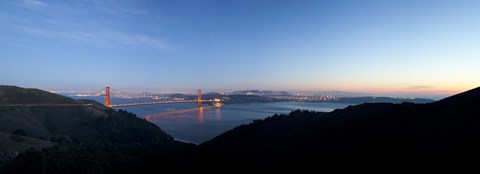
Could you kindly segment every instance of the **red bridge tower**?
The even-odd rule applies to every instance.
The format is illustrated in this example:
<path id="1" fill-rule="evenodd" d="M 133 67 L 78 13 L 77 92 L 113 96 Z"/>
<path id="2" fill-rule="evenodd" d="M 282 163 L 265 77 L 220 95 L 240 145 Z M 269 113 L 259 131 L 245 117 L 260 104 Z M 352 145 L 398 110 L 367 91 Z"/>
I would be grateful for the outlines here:
<path id="1" fill-rule="evenodd" d="M 203 106 L 201 105 L 202 103 L 201 97 L 202 93 L 201 94 L 201 89 L 198 89 L 198 96 L 197 97 L 198 107 L 199 107 Z"/>
<path id="2" fill-rule="evenodd" d="M 110 107 L 110 88 L 107 84 L 105 92 L 105 105 L 108 107 Z"/>

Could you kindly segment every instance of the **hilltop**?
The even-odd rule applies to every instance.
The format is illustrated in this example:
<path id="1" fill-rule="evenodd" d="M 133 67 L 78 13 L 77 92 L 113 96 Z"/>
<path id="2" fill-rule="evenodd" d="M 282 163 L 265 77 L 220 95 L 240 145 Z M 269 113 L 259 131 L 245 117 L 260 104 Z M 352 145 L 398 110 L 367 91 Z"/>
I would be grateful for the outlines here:
<path id="1" fill-rule="evenodd" d="M 356 164 L 374 164 L 404 161 L 422 163 L 429 160 L 438 160 L 449 161 L 456 160 L 458 156 L 477 157 L 480 153 L 480 120 L 478 107 L 480 103 L 480 87 L 472 90 L 436 102 L 424 104 L 402 103 L 398 104 L 388 103 L 367 103 L 336 110 L 328 113 L 296 110 L 287 115 L 275 115 L 262 120 L 256 120 L 249 124 L 237 127 L 198 146 L 174 141 L 159 128 L 124 111 L 114 111 L 97 104 L 88 118 L 95 117 L 101 124 L 89 122 L 79 129 L 91 133 L 89 138 L 83 137 L 81 141 L 96 142 L 96 144 L 69 144 L 58 147 L 47 148 L 41 151 L 28 150 L 21 154 L 6 167 L 6 173 L 37 173 L 43 171 L 50 173 L 123 173 L 145 172 L 161 168 L 187 169 L 191 166 L 206 164 L 218 164 L 241 167 L 256 165 L 289 164 L 288 166 L 313 162 L 322 167 L 333 163 L 337 165 Z M 46 110 L 34 107 L 11 107 L 21 111 L 28 110 L 32 112 L 29 116 L 33 119 L 43 118 L 48 115 L 36 110 Z M 52 108 L 51 114 L 77 112 L 82 113 L 87 110 L 86 105 L 76 109 L 68 108 Z M 67 130 L 68 135 L 82 138 L 72 130 Z M 44 129 L 49 133 L 58 133 L 57 129 Z M 2 117 L 10 117 L 13 115 L 0 112 Z M 62 157 L 64 161 L 60 165 L 56 162 Z M 38 164 L 43 160 L 47 161 L 45 166 Z M 22 136 L 24 132 L 13 131 Z M 75 118 L 68 114 L 67 118 Z M 28 135 L 32 132 L 25 131 Z"/>
<path id="2" fill-rule="evenodd" d="M 33 104 L 52 103 L 73 104 L 77 102 L 70 98 L 59 95 L 53 95 L 51 93 L 37 89 L 27 88 L 23 88 L 12 86 L 0 85 L 0 104 Z"/>
<path id="3" fill-rule="evenodd" d="M 403 103 L 399 104 L 383 103 L 368 103 L 337 110 L 327 113 L 304 111 L 294 111 L 287 115 L 275 115 L 262 120 L 258 120 L 248 125 L 243 125 L 216 137 L 212 140 L 201 144 L 202 154 L 205 158 L 215 161 L 219 159 L 230 161 L 247 160 L 253 163 L 278 162 L 294 159 L 302 161 L 312 158 L 322 160 L 335 159 L 339 157 L 348 157 L 349 160 L 366 156 L 373 158 L 390 159 L 415 156 L 420 157 L 446 157 L 450 155 L 467 154 L 480 154 L 479 146 L 480 124 L 480 87 L 451 97 L 440 101 L 426 104 Z"/>
<path id="4" fill-rule="evenodd" d="M 24 132 L 22 136 L 33 139 L 56 142 L 60 141 L 94 143 L 98 144 L 123 143 L 170 143 L 174 142 L 173 138 L 155 125 L 132 114 L 122 110 L 116 111 L 94 101 L 88 100 L 75 100 L 56 94 L 36 89 L 29 89 L 12 86 L 0 86 L 0 133 L 11 134 L 17 131 Z M 0 146 L 1 150 L 20 150 L 18 149 L 9 149 L 8 146 Z M 36 147 L 35 142 L 30 146 L 25 146 L 24 150 L 29 147 Z M 18 104 L 14 106 L 7 106 L 10 104 Z M 0 138 L 4 138 L 9 136 L 1 136 Z M 46 105 L 37 105 L 35 104 L 48 104 Z M 7 140 L 1 141 L 2 142 L 7 142 Z"/>
<path id="5" fill-rule="evenodd" d="M 4 102 L 0 106 L 0 174 L 3 170 L 7 173 L 37 173 L 41 172 L 52 173 L 123 173 L 128 171 L 133 172 L 142 170 L 136 168 L 141 164 L 152 165 L 155 160 L 148 160 L 152 158 L 162 160 L 166 163 L 170 163 L 178 161 L 193 149 L 194 145 L 176 141 L 168 134 L 154 124 L 149 122 L 123 110 L 114 110 L 92 100 L 75 100 L 52 93 L 36 89 L 29 89 L 11 86 L 0 86 L 0 100 Z"/>

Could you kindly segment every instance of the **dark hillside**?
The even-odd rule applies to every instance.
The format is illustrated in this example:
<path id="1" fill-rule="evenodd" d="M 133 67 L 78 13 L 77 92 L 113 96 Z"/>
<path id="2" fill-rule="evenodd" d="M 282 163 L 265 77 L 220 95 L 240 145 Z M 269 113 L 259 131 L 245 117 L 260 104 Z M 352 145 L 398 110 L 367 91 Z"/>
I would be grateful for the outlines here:
<path id="1" fill-rule="evenodd" d="M 6 167 L 6 173 L 38 173 L 43 169 L 50 173 L 64 173 L 68 171 L 74 173 L 104 173 L 143 172 L 160 168 L 187 169 L 192 166 L 214 164 L 237 167 L 262 166 L 274 165 L 284 167 L 290 167 L 300 164 L 313 164 L 324 168 L 328 164 L 344 165 L 355 164 L 367 164 L 377 166 L 382 163 L 413 162 L 421 163 L 436 161 L 446 162 L 461 159 L 467 159 L 480 155 L 480 116 L 479 88 L 433 103 L 423 104 L 403 103 L 399 104 L 383 103 L 368 103 L 336 110 L 328 113 L 296 110 L 287 115 L 275 115 L 262 120 L 257 120 L 247 125 L 242 125 L 198 146 L 173 141 L 173 138 L 154 125 L 127 112 L 108 109 L 97 103 L 89 106 L 51 108 L 31 107 L 10 107 L 9 110 L 0 112 L 1 119 L 23 118 L 18 122 L 41 125 L 37 128 L 55 136 L 59 146 L 38 151 L 32 150 L 22 153 Z M 23 131 L 14 131 L 21 134 L 33 134 L 28 128 Z M 46 168 L 39 164 L 41 160 L 47 160 Z M 88 143 L 75 143 L 74 138 Z M 60 117 L 72 118 L 70 122 Z M 68 122 L 71 127 L 61 127 Z M 90 101 L 76 101 L 82 103 Z"/>
<path id="2" fill-rule="evenodd" d="M 14 86 L 10 86 L 0 85 L 0 104 L 30 104 L 53 103 L 72 104 L 76 103 L 76 101 L 67 97 L 66 97 L 48 92 L 37 89 L 27 88 L 22 88 Z"/>
<path id="3" fill-rule="evenodd" d="M 318 113 L 306 111 L 294 111 L 288 115 L 275 116 L 233 129 L 201 145 L 202 153 L 207 159 L 247 160 L 259 163 L 267 161 L 282 161 L 291 159 L 306 160 L 311 158 L 352 157 L 373 156 L 385 158 L 395 158 L 401 156 L 420 156 L 441 155 L 477 154 L 480 140 L 480 88 L 478 88 L 440 101 L 428 104 L 416 104 L 408 103 L 396 104 L 380 103 L 351 106 L 341 110 L 336 110 L 330 113 Z"/>
<path id="4" fill-rule="evenodd" d="M 117 111 L 106 107 L 104 105 L 91 100 L 75 100 L 55 94 L 36 89 L 28 89 L 11 86 L 0 86 L 0 100 L 4 106 L 0 106 L 0 132 L 11 133 L 17 130 L 21 130 L 25 132 L 26 136 L 39 139 L 56 141 L 60 139 L 70 141 L 93 143 L 162 143 L 173 142 L 173 138 L 155 125 L 130 113 L 121 110 Z M 21 105 L 24 104 L 43 104 L 48 105 Z M 11 104 L 19 104 L 12 106 L 7 106 Z"/>

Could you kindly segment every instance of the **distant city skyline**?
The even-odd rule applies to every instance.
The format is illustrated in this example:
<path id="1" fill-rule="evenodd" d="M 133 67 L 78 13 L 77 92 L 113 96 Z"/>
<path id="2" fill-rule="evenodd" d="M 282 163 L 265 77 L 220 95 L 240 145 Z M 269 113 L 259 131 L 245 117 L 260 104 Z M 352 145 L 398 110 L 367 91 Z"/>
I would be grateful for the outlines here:
<path id="1" fill-rule="evenodd" d="M 480 86 L 480 22 L 479 1 L 420 0 L 416 1 L 325 1 L 303 0 L 299 1 L 265 0 L 212 1 L 182 0 L 178 1 L 146 0 L 105 1 L 91 0 L 69 1 L 25 0 L 11 1 L 7 0 L 0 3 L 0 84 L 11 85 L 55 91 L 93 91 L 109 85 L 118 89 L 130 91 L 171 92 L 194 92 L 199 88 L 205 91 L 227 92 L 250 89 L 286 91 L 345 91 L 387 96 L 447 96 Z"/>
<path id="2" fill-rule="evenodd" d="M 358 97 L 369 96 L 383 97 L 406 98 L 424 98 L 428 99 L 439 100 L 450 96 L 445 94 L 420 93 L 416 94 L 412 93 L 408 94 L 402 93 L 366 93 L 343 91 L 337 91 L 319 90 L 315 91 L 299 90 L 268 90 L 249 89 L 237 90 L 223 91 L 207 90 L 199 89 L 203 91 L 203 94 L 213 93 L 228 94 L 235 94 L 236 92 L 251 91 L 263 91 L 282 92 L 286 92 L 290 95 L 319 95 L 346 96 Z M 109 87 L 114 91 L 129 94 L 141 94 L 145 93 L 154 94 L 173 94 L 177 93 L 191 95 L 197 95 L 197 89 L 193 90 L 181 91 L 177 89 L 169 90 L 165 90 L 153 89 L 149 90 L 143 89 L 118 89 Z M 47 90 L 50 92 L 61 94 L 73 95 L 77 95 L 84 96 L 84 94 L 92 94 L 106 91 L 104 87 L 96 90 Z"/>

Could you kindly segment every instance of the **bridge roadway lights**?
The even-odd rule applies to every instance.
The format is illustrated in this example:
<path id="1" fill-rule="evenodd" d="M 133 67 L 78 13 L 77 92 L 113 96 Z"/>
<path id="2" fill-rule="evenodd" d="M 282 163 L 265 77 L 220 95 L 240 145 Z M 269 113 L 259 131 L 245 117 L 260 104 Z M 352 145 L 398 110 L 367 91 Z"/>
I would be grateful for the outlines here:
<path id="1" fill-rule="evenodd" d="M 145 105 L 158 104 L 165 104 L 170 102 L 155 102 L 141 103 L 127 104 L 111 105 L 110 100 L 110 88 L 107 84 L 105 91 L 105 106 L 109 107 L 109 108 L 125 106 Z M 202 100 L 201 98 L 202 94 L 201 89 L 198 89 L 197 98 L 196 103 L 197 101 L 198 107 L 202 107 Z M 216 98 L 215 100 L 217 100 Z"/>

